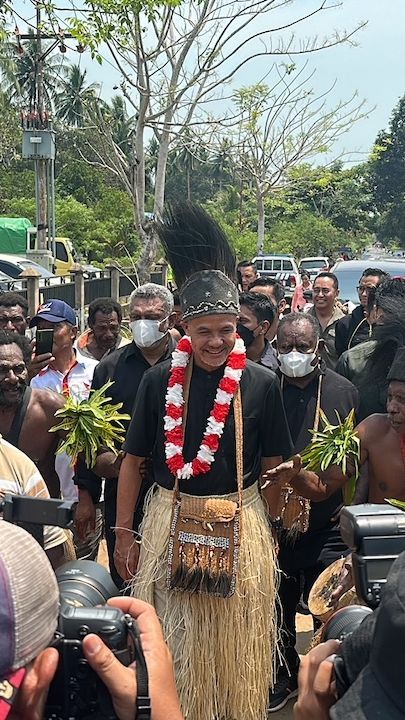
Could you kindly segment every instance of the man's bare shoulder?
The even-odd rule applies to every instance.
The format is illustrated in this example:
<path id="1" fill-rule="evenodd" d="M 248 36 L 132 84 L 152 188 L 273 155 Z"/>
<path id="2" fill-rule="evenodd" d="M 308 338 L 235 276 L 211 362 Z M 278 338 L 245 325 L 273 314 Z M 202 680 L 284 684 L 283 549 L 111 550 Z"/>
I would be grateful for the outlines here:
<path id="1" fill-rule="evenodd" d="M 380 439 L 386 434 L 392 430 L 392 427 L 387 414 L 376 413 L 369 416 L 362 421 L 357 427 L 358 434 L 363 441 L 367 441 L 367 443 L 376 439 Z"/>
<path id="2" fill-rule="evenodd" d="M 53 421 L 55 412 L 64 406 L 65 402 L 65 398 L 60 394 L 48 389 L 32 389 L 32 393 L 29 408 L 32 413 L 44 415 Z"/>

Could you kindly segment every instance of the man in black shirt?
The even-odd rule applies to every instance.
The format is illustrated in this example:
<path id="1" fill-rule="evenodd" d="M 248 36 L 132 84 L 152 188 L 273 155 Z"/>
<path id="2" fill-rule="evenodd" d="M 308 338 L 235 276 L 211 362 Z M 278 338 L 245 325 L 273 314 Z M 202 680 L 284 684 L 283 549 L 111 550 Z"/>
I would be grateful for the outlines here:
<path id="1" fill-rule="evenodd" d="M 277 642 L 275 629 L 277 572 L 273 542 L 263 501 L 258 490 L 259 479 L 264 469 L 276 466 L 282 457 L 290 456 L 291 444 L 277 379 L 274 373 L 246 360 L 242 341 L 236 337 L 236 322 L 239 310 L 237 289 L 230 277 L 234 271 L 234 260 L 222 231 L 201 209 L 188 205 L 168 214 L 164 224 L 159 226 L 159 236 L 179 287 L 186 333 L 173 355 L 173 361 L 147 371 L 140 386 L 125 444 L 126 455 L 121 466 L 118 492 L 116 561 L 121 562 L 119 571 L 130 576 L 138 563 L 138 550 L 130 535 L 132 515 L 142 483 L 140 470 L 144 458 L 151 454 L 157 491 L 149 501 L 142 526 L 138 571 L 132 586 L 134 594 L 152 603 L 156 608 L 174 658 L 178 687 L 184 714 L 194 720 L 211 720 L 216 717 L 238 720 L 264 720 L 267 715 L 268 696 Z M 172 589 L 170 570 L 172 560 L 169 554 L 175 485 L 179 487 L 181 502 L 197 506 L 200 499 L 222 502 L 237 501 L 237 459 L 242 460 L 243 489 L 241 511 L 241 531 L 234 591 L 228 595 L 210 594 L 202 584 L 192 588 L 184 582 Z M 208 545 L 200 526 L 183 541 L 196 543 L 191 553 L 195 565 L 185 565 L 186 579 L 199 568 L 199 548 Z M 274 517 L 273 508 L 278 506 L 279 488 L 270 487 L 263 491 L 270 518 Z M 240 391 L 243 419 L 243 453 L 236 455 L 240 424 L 236 408 Z M 202 570 L 202 578 L 212 573 L 211 564 Z M 224 270 L 201 270 L 211 264 Z M 223 379 L 228 390 L 218 388 Z"/>
<path id="2" fill-rule="evenodd" d="M 388 273 L 376 268 L 367 268 L 363 273 L 361 277 L 357 288 L 360 304 L 354 309 L 352 313 L 343 317 L 336 323 L 335 332 L 335 347 L 338 356 L 359 344 L 366 342 L 370 339 L 372 331 L 372 325 L 368 318 L 367 309 L 368 300 L 370 293 L 376 289 L 383 281 L 389 278 Z"/>
<path id="3" fill-rule="evenodd" d="M 311 441 L 310 429 L 315 429 L 320 408 L 332 423 L 337 423 L 336 410 L 343 420 L 353 407 L 357 411 L 358 403 L 358 392 L 351 383 L 320 363 L 321 343 L 319 336 L 319 325 L 313 316 L 301 313 L 292 313 L 280 321 L 277 339 L 283 400 L 295 453 L 301 452 Z M 343 503 L 342 492 L 338 491 L 326 500 L 312 505 L 309 514 L 309 530 L 300 534 L 294 543 L 288 537 L 285 531 L 281 534 L 280 541 L 279 562 L 282 573 L 279 593 L 283 612 L 283 634 L 285 667 L 280 668 L 275 688 L 270 701 L 269 712 L 275 712 L 285 705 L 289 698 L 296 695 L 299 658 L 295 648 L 296 637 L 295 616 L 301 593 L 305 602 L 311 587 L 321 572 L 334 561 L 349 551 L 340 539 L 337 516 Z"/>
<path id="4" fill-rule="evenodd" d="M 276 370 L 278 366 L 276 352 L 271 344 L 266 338 L 267 334 L 274 331 L 274 325 L 278 326 L 277 309 L 271 300 L 265 296 L 258 293 L 248 292 L 240 294 L 240 310 L 239 321 L 237 327 L 238 333 L 244 342 L 247 350 L 247 357 L 251 360 L 271 369 Z"/>
<path id="5" fill-rule="evenodd" d="M 122 412 L 131 415 L 138 388 L 145 371 L 170 357 L 175 345 L 169 330 L 174 325 L 173 299 L 169 290 L 159 285 L 148 283 L 134 290 L 130 299 L 129 311 L 131 328 L 134 341 L 112 352 L 97 365 L 93 375 L 92 390 L 99 390 L 109 379 L 114 383 L 107 392 L 113 403 L 123 403 Z M 76 526 L 83 535 L 87 527 L 94 525 L 95 505 L 101 495 L 102 477 L 106 478 L 105 489 L 105 530 L 111 574 L 117 586 L 121 586 L 122 580 L 116 571 L 113 558 L 115 535 L 112 529 L 115 523 L 116 509 L 117 480 L 122 453 L 118 457 L 111 452 L 105 452 L 99 455 L 95 471 L 88 470 L 82 460 L 79 464 L 76 481 L 79 487 L 79 501 L 76 514 Z M 134 528 L 138 527 L 142 516 L 142 494 L 137 509 L 138 513 L 134 521 Z M 148 489 L 145 483 L 144 492 Z"/>

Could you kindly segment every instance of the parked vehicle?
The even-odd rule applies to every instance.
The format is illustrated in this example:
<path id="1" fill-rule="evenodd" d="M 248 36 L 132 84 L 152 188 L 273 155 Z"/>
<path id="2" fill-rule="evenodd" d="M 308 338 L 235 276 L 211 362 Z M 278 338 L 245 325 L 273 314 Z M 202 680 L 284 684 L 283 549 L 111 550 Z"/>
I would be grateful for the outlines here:
<path id="1" fill-rule="evenodd" d="M 401 277 L 405 278 L 405 259 L 396 259 L 386 258 L 376 259 L 357 260 L 348 260 L 350 261 L 338 260 L 330 270 L 338 277 L 339 285 L 340 300 L 343 302 L 351 302 L 357 305 L 359 304 L 357 289 L 358 284 L 364 270 L 370 267 L 378 268 L 390 274 L 391 277 Z"/>
<path id="2" fill-rule="evenodd" d="M 4 292 L 12 291 L 17 292 L 21 291 L 23 287 L 22 281 L 16 281 L 11 277 L 5 273 L 0 270 L 0 294 Z"/>
<path id="3" fill-rule="evenodd" d="M 60 279 L 45 268 L 31 260 L 17 255 L 0 254 L 0 271 L 11 279 L 18 279 L 23 271 L 24 271 L 28 268 L 36 269 L 41 275 L 40 285 L 51 285 L 60 284 Z"/>
<path id="4" fill-rule="evenodd" d="M 296 287 L 299 282 L 299 273 L 297 265 L 294 259 L 291 255 L 261 255 L 254 258 L 252 262 L 254 263 L 260 276 L 273 278 L 280 282 L 285 287 L 285 292 L 288 297 L 292 296 Z"/>
<path id="5" fill-rule="evenodd" d="M 36 249 L 36 229 L 27 218 L 12 218 L 0 217 L 0 253 L 17 255 L 26 257 L 28 251 L 32 251 Z M 55 237 L 55 246 L 54 269 L 56 275 L 68 275 L 76 262 L 78 262 L 78 257 L 70 239 L 63 237 Z M 54 248 L 50 247 L 48 249 L 52 250 Z"/>
<path id="6" fill-rule="evenodd" d="M 299 272 L 308 274 L 312 282 L 319 273 L 329 270 L 329 261 L 328 257 L 322 256 L 318 256 L 314 257 L 306 257 L 302 258 L 299 264 Z"/>

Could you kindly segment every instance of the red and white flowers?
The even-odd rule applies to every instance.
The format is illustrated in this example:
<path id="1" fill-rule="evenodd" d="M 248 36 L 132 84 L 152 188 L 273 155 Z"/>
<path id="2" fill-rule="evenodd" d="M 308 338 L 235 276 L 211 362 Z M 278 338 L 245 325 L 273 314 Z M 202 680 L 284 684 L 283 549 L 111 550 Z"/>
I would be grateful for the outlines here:
<path id="1" fill-rule="evenodd" d="M 246 351 L 242 340 L 238 335 L 233 349 L 228 358 L 224 373 L 218 387 L 212 410 L 208 419 L 206 429 L 197 455 L 192 462 L 186 463 L 183 456 L 184 433 L 183 422 L 184 398 L 184 390 L 186 371 L 192 352 L 191 339 L 187 336 L 183 336 L 173 353 L 166 397 L 164 427 L 166 440 L 165 445 L 166 462 L 172 474 L 180 479 L 187 479 L 208 472 L 214 459 L 230 409 L 231 402 L 239 386 L 242 373 L 246 366 Z"/>

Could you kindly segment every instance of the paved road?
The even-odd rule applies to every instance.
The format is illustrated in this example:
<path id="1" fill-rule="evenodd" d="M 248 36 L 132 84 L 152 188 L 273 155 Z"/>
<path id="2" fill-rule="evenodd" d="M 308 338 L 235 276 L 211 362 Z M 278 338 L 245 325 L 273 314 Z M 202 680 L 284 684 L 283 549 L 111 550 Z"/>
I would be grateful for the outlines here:
<path id="1" fill-rule="evenodd" d="M 298 642 L 297 643 L 299 653 L 303 654 L 307 651 L 312 638 L 312 620 L 310 616 L 301 615 L 297 615 Z M 272 713 L 268 715 L 269 720 L 293 720 L 293 707 L 295 700 L 293 699 L 281 710 L 275 713 Z"/>

